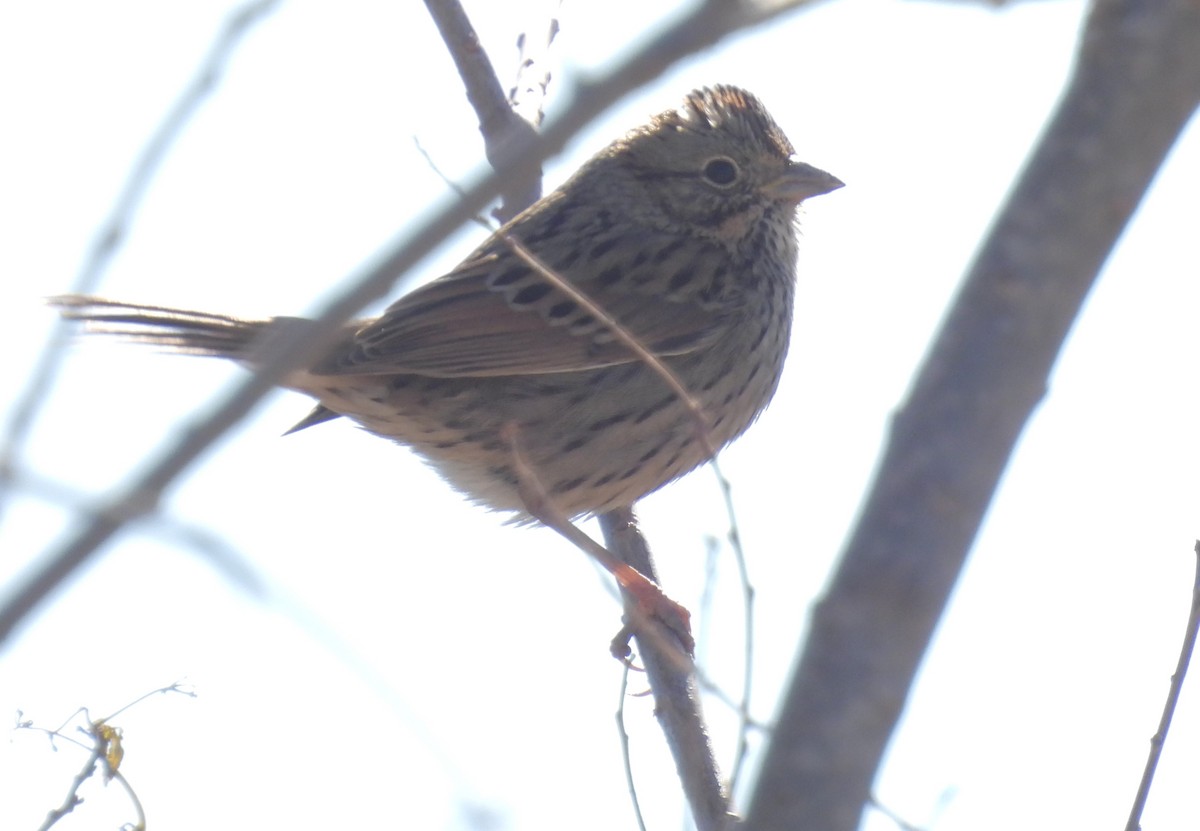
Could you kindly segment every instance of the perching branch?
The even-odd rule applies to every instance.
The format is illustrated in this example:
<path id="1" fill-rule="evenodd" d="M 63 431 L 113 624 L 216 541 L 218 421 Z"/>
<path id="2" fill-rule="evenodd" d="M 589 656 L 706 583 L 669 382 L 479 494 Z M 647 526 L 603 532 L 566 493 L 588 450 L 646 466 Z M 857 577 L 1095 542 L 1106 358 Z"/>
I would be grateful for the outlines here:
<path id="1" fill-rule="evenodd" d="M 656 715 L 675 763 L 692 816 L 698 831 L 721 831 L 731 820 L 728 796 L 723 787 L 701 708 L 695 673 L 662 643 L 663 638 L 647 637 L 639 631 L 636 635 L 639 657 L 654 697 Z M 648 545 L 637 527 L 636 520 L 631 509 L 619 509 L 600 515 L 600 523 L 608 549 L 653 581 L 658 581 Z"/>

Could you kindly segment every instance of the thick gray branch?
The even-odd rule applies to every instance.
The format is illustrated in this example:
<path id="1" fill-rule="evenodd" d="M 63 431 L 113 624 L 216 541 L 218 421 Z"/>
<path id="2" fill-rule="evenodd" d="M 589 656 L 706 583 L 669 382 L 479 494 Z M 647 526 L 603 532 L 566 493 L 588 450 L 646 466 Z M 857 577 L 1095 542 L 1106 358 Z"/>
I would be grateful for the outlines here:
<path id="1" fill-rule="evenodd" d="M 978 256 L 904 404 L 895 417 L 880 469 L 831 587 L 815 611 L 812 628 L 771 742 L 749 813 L 749 829 L 835 831 L 857 829 L 881 756 L 903 708 L 916 670 L 1018 436 L 1045 391 L 1049 371 L 1094 279 L 1170 148 L 1200 101 L 1200 5 L 1193 0 L 1100 0 L 1087 21 L 1074 75 L 1057 111 Z"/>

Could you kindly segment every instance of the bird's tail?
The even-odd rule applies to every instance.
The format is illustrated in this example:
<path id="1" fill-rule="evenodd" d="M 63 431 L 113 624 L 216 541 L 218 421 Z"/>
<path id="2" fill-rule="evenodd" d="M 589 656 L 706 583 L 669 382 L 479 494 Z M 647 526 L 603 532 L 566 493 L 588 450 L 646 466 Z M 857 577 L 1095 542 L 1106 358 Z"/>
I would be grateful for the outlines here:
<path id="1" fill-rule="evenodd" d="M 278 318 L 251 320 L 190 310 L 114 301 L 91 296 L 69 294 L 48 298 L 48 304 L 58 309 L 64 319 L 82 321 L 88 332 L 115 337 L 125 341 L 150 345 L 167 352 L 230 359 L 252 366 L 261 340 L 281 326 L 311 323 L 303 318 Z M 319 404 L 306 417 L 287 432 L 291 433 L 339 417 L 338 413 Z M 284 385 L 317 396 L 304 383 L 288 384 L 285 379 Z"/>
<path id="2" fill-rule="evenodd" d="M 49 298 L 48 303 L 59 310 L 65 319 L 82 321 L 87 331 L 153 346 L 168 352 L 225 358 L 245 362 L 250 360 L 257 347 L 256 343 L 270 326 L 272 320 L 248 320 L 222 315 L 172 308 L 121 302 L 83 295 L 63 295 Z"/>

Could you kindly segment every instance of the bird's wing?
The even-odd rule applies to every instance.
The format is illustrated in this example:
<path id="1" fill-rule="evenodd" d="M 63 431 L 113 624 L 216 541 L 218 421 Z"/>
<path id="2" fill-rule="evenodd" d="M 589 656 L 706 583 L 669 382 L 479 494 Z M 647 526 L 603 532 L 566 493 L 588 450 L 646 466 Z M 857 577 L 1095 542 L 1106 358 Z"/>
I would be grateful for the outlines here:
<path id="1" fill-rule="evenodd" d="M 581 371 L 639 360 L 634 353 L 614 338 L 610 328 L 571 299 L 502 242 L 493 242 L 457 269 L 401 298 L 377 319 L 368 322 L 341 348 L 313 370 L 319 374 L 418 374 L 442 377 L 493 376 Z M 713 283 L 712 249 L 697 250 L 697 257 L 688 262 L 675 253 L 679 246 L 670 236 L 622 240 L 622 246 L 609 246 L 590 258 L 586 253 L 555 269 L 640 341 L 652 353 L 660 356 L 684 354 L 711 342 L 717 336 L 720 317 L 703 282 Z"/>

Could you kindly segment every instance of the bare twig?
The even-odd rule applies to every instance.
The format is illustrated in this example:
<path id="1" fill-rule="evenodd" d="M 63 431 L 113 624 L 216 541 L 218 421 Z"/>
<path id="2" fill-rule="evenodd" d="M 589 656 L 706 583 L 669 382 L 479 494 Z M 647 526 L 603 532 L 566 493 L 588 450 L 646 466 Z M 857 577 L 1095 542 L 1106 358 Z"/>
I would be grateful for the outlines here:
<path id="1" fill-rule="evenodd" d="M 1141 818 L 1179 699 L 1195 646 L 1200 625 L 1200 540 L 1194 545 L 1194 553 L 1197 558 L 1191 605 L 1176 669 L 1172 677 L 1157 732 L 1151 739 L 1150 749 L 1144 770 L 1126 827 L 1126 831 L 1139 831 Z"/>
<path id="2" fill-rule="evenodd" d="M 929 830 L 909 822 L 903 818 L 893 810 L 880 801 L 872 794 L 868 802 L 870 806 L 893 822 L 900 831 L 927 831 Z"/>
<path id="3" fill-rule="evenodd" d="M 413 135 L 414 146 L 433 172 L 454 192 L 461 197 L 466 193 L 460 184 L 452 180 L 440 167 L 422 144 L 418 136 Z M 476 214 L 472 219 L 478 225 L 490 233 L 494 232 L 497 226 L 481 214 Z"/>
<path id="4" fill-rule="evenodd" d="M 739 722 L 735 752 L 728 785 L 730 794 L 736 794 L 736 787 L 749 752 L 748 737 L 751 721 L 749 709 L 752 693 L 755 633 L 754 628 L 754 604 L 755 592 L 741 540 L 736 510 L 733 501 L 732 485 L 720 469 L 717 457 L 713 456 L 710 462 L 721 491 L 729 524 L 728 540 L 737 566 L 743 595 L 743 669 L 740 699 L 737 708 Z"/>
<path id="5" fill-rule="evenodd" d="M 627 695 L 629 674 L 632 670 L 627 664 L 623 669 L 619 694 L 619 704 L 615 715 L 627 784 L 629 790 L 631 803 L 639 831 L 647 831 L 642 812 L 632 768 L 632 759 L 630 751 L 629 735 L 625 727 L 625 722 L 624 718 Z"/>
<path id="6" fill-rule="evenodd" d="M 531 36 L 527 30 L 520 35 L 517 43 L 519 54 L 518 67 L 513 87 L 509 90 L 509 101 L 514 112 L 535 127 L 540 127 L 544 117 L 544 105 L 552 75 L 549 64 L 548 54 L 559 31 L 558 11 L 563 0 L 553 0 L 548 4 L 554 8 L 548 15 L 544 27 L 538 36 Z"/>
<path id="7" fill-rule="evenodd" d="M 164 158 L 205 99 L 216 89 L 231 54 L 251 28 L 274 9 L 279 0 L 253 0 L 233 12 L 226 20 L 195 75 L 138 156 L 108 217 L 103 224 L 73 284 L 72 293 L 89 294 L 95 291 L 111 259 L 128 234 L 134 214 Z M 56 382 L 68 339 L 70 326 L 60 321 L 54 328 L 30 372 L 28 384 L 17 400 L 0 448 L 0 511 L 11 487 L 18 457 L 37 416 Z"/>
<path id="8" fill-rule="evenodd" d="M 196 692 L 180 680 L 167 686 L 153 690 L 142 695 L 121 707 L 109 715 L 97 721 L 109 723 L 114 718 L 129 709 L 152 697 L 171 693 L 180 694 L 190 698 L 197 698 Z"/>
<path id="9" fill-rule="evenodd" d="M 74 778 L 62 803 L 57 807 L 49 811 L 38 831 L 45 831 L 55 825 L 61 819 L 74 810 L 83 800 L 78 796 L 78 792 L 83 783 L 93 776 L 104 751 L 103 743 L 94 742 L 88 758 Z"/>
<path id="10" fill-rule="evenodd" d="M 905 703 L 915 673 L 1020 431 L 1045 392 L 1047 377 L 1063 341 L 1101 267 L 1171 147 L 1200 101 L 1200 5 L 1193 0 L 1097 0 L 1085 28 L 1075 73 L 1058 108 L 982 248 L 913 385 L 909 399 L 896 414 L 879 470 L 827 594 L 815 609 L 810 635 L 772 735 L 749 813 L 747 829 L 816 829 L 842 831 L 857 828 L 884 750 Z"/>
<path id="11" fill-rule="evenodd" d="M 761 725 L 754 721 L 750 714 L 750 700 L 752 695 L 754 640 L 754 588 L 750 580 L 748 566 L 741 542 L 736 510 L 732 500 L 732 485 L 722 472 L 715 458 L 710 461 L 723 496 L 729 527 L 726 538 L 733 552 L 743 596 L 743 647 L 742 684 L 737 700 L 697 669 L 701 689 L 718 699 L 738 716 L 737 741 L 730 770 L 728 789 L 732 799 L 737 793 L 737 784 L 749 753 L 749 735 L 752 729 L 761 729 Z M 704 588 L 699 607 L 700 628 L 696 643 L 702 644 L 706 641 L 708 623 L 705 612 L 711 605 L 711 593 L 716 571 L 716 561 L 723 547 L 716 537 L 707 537 L 706 542 L 706 570 Z M 703 656 L 698 654 L 698 663 L 703 663 Z"/>
<path id="12" fill-rule="evenodd" d="M 74 778 L 62 803 L 50 811 L 38 831 L 47 831 L 84 801 L 78 794 L 80 787 L 100 769 L 104 770 L 106 779 L 117 781 L 128 795 L 138 820 L 125 826 L 142 831 L 146 826 L 144 810 L 136 793 L 128 781 L 118 769 L 124 753 L 121 743 L 121 731 L 110 724 L 114 717 L 152 696 L 174 692 L 195 698 L 195 693 L 187 689 L 178 681 L 168 686 L 151 691 L 126 704 L 107 717 L 92 720 L 85 707 L 79 708 L 57 728 L 53 730 L 37 726 L 32 721 L 18 720 L 17 729 L 43 732 L 49 737 L 53 747 L 54 739 L 64 739 L 89 751 L 88 758 Z M 82 714 L 86 723 L 79 726 L 77 730 L 91 740 L 90 746 L 64 733 L 64 728 Z"/>

